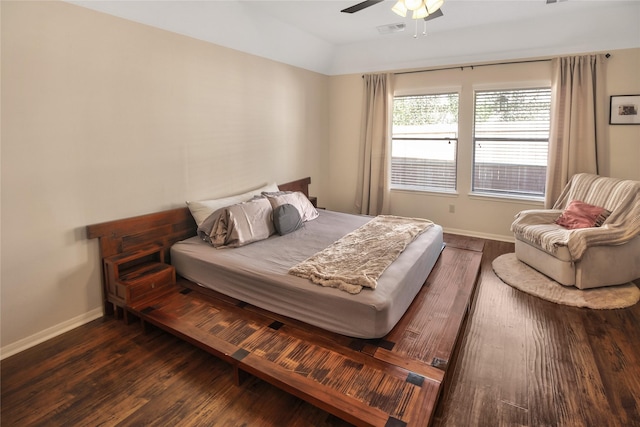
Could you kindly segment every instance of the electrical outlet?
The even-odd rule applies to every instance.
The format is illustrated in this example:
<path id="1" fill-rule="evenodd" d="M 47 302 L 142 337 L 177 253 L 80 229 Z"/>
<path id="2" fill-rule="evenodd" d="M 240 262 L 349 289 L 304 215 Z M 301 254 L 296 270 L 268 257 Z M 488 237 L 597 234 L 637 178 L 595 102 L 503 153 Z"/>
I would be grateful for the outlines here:
<path id="1" fill-rule="evenodd" d="M 455 206 L 454 204 L 450 204 L 449 207 L 449 213 L 455 213 Z"/>

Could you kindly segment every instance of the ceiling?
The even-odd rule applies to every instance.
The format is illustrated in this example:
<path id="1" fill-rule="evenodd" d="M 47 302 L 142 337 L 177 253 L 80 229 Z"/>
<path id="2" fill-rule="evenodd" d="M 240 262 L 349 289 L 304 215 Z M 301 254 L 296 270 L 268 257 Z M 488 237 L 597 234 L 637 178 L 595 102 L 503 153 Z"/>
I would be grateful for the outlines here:
<path id="1" fill-rule="evenodd" d="M 388 0 L 353 14 L 346 14 L 339 11 L 360 1 L 274 0 L 182 0 L 164 1 L 146 0 L 84 1 L 69 1 L 82 6 L 227 47 L 329 75 L 369 72 L 529 58 L 640 47 L 640 0 L 567 0 L 548 5 L 545 0 L 446 0 L 442 10 L 445 16 L 426 22 L 426 35 L 422 35 L 424 23 L 420 20 L 416 38 L 416 21 L 395 15 L 391 10 L 394 2 Z M 405 22 L 406 30 L 397 33 L 380 34 L 376 27 Z"/>

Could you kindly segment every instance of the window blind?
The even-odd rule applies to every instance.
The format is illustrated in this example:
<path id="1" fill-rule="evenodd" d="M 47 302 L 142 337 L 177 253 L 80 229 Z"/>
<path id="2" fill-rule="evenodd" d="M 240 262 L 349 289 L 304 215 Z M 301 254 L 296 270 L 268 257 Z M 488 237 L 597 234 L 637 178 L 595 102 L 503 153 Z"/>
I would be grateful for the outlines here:
<path id="1" fill-rule="evenodd" d="M 549 88 L 503 90 L 495 91 L 475 91 L 474 130 L 473 192 L 498 193 L 516 196 L 525 196 L 537 198 L 544 197 L 550 121 L 551 92 Z"/>
<path id="2" fill-rule="evenodd" d="M 391 173 L 391 188 L 424 191 L 456 191 L 456 166 L 458 123 L 458 93 L 453 93 L 398 97 L 394 98 Z"/>

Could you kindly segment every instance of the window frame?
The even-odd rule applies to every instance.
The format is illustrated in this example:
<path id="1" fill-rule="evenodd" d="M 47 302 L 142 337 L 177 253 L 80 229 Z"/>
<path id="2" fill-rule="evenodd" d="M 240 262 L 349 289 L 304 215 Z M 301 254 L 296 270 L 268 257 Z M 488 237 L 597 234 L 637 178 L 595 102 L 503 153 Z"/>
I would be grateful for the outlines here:
<path id="1" fill-rule="evenodd" d="M 471 138 L 471 156 L 470 191 L 469 195 L 474 198 L 485 199 L 498 199 L 528 202 L 539 203 L 544 201 L 547 189 L 545 187 L 543 195 L 528 195 L 523 193 L 500 191 L 489 191 L 475 190 L 476 142 L 476 96 L 478 92 L 488 92 L 511 91 L 541 89 L 546 89 L 550 91 L 550 101 L 552 101 L 553 94 L 552 89 L 551 82 L 543 80 L 532 81 L 512 82 L 501 84 L 477 84 L 472 86 L 472 108 L 471 117 L 472 121 Z M 547 139 L 547 156 L 544 167 L 549 168 L 549 143 L 551 136 L 551 127 L 552 113 L 550 104 L 549 113 L 549 135 Z M 530 138 L 522 141 L 528 141 L 535 140 L 541 142 L 546 140 L 538 138 Z M 506 140 L 513 141 L 515 138 L 506 138 Z"/>
<path id="2" fill-rule="evenodd" d="M 447 87 L 431 88 L 419 90 L 403 91 L 396 91 L 393 95 L 393 103 L 398 98 L 435 96 L 453 94 L 457 95 L 458 101 L 457 120 L 455 137 L 447 138 L 443 137 L 437 138 L 394 137 L 393 112 L 393 107 L 392 105 L 391 117 L 389 159 L 389 187 L 390 191 L 405 192 L 410 192 L 440 195 L 457 195 L 459 183 L 459 152 L 460 130 L 460 104 L 462 97 L 462 89 L 459 85 L 454 87 Z M 455 141 L 454 162 L 455 163 L 454 188 L 450 189 L 424 188 L 409 188 L 393 187 L 392 178 L 392 167 L 393 157 L 392 152 L 394 140 L 440 141 Z"/>

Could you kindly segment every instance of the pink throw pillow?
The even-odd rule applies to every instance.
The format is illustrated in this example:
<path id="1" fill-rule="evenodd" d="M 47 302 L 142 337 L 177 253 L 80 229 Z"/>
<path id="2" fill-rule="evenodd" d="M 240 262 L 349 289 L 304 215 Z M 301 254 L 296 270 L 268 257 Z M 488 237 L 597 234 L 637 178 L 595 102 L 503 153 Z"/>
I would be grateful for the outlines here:
<path id="1" fill-rule="evenodd" d="M 569 229 L 574 229 L 594 227 L 599 227 L 606 219 L 610 215 L 609 211 L 601 207 L 594 206 L 580 201 L 574 200 L 567 206 L 562 214 L 555 222 L 557 224 Z"/>

